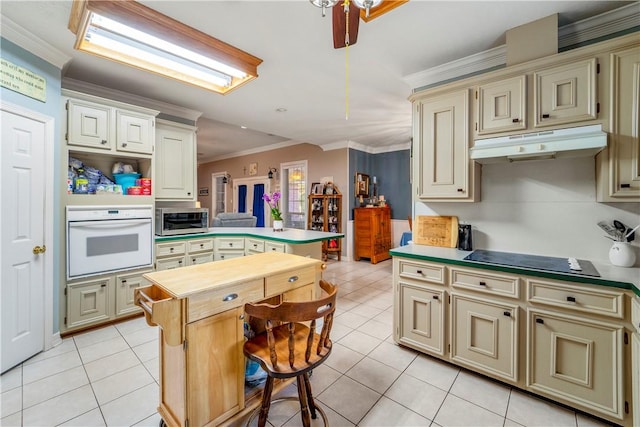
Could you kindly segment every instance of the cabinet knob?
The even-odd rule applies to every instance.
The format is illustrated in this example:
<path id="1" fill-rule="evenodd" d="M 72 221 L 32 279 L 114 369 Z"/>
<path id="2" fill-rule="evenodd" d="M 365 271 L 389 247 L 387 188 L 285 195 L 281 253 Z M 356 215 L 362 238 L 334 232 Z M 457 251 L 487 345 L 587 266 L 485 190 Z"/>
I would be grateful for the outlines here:
<path id="1" fill-rule="evenodd" d="M 101 144 L 103 145 L 107 144 L 107 140 L 101 140 Z"/>
<path id="2" fill-rule="evenodd" d="M 203 248 L 204 246 L 204 245 L 202 242 L 200 245 L 200 248 Z"/>
<path id="3" fill-rule="evenodd" d="M 298 276 L 291 276 L 290 278 L 289 276 L 288 282 L 294 282 L 298 280 Z"/>
<path id="4" fill-rule="evenodd" d="M 544 324 L 544 320 L 540 318 L 536 318 L 536 323 L 540 324 Z"/>
<path id="5" fill-rule="evenodd" d="M 182 262 L 184 261 L 180 260 L 179 259 L 178 264 L 182 264 Z"/>
<path id="6" fill-rule="evenodd" d="M 173 252 L 174 250 L 173 246 L 172 248 L 171 246 L 169 249 L 170 252 Z"/>
<path id="7" fill-rule="evenodd" d="M 631 186 L 631 185 L 627 183 L 624 183 L 619 186 L 622 188 L 630 188 Z"/>
<path id="8" fill-rule="evenodd" d="M 487 286 L 486 282 L 482 281 L 480 281 L 479 284 L 481 286 Z"/>
<path id="9" fill-rule="evenodd" d="M 550 114 L 542 114 L 542 118 L 545 119 L 546 119 L 550 118 Z"/>
<path id="10" fill-rule="evenodd" d="M 575 297 L 571 296 L 567 296 L 566 299 L 569 302 L 576 302 L 576 301 Z"/>
<path id="11" fill-rule="evenodd" d="M 519 118 L 516 118 L 512 119 L 512 122 L 515 123 L 519 123 L 520 121 L 520 119 Z"/>
<path id="12" fill-rule="evenodd" d="M 509 311 L 504 311 L 503 314 L 504 316 L 511 317 L 511 312 Z"/>
<path id="13" fill-rule="evenodd" d="M 237 298 L 238 296 L 238 294 L 236 293 L 231 293 L 233 294 L 229 294 L 224 297 L 223 297 L 222 301 L 225 302 L 231 301 Z"/>
<path id="14" fill-rule="evenodd" d="M 460 193 L 464 192 L 464 189 L 460 188 L 459 188 L 458 187 L 457 192 L 462 192 Z"/>
<path id="15" fill-rule="evenodd" d="M 106 287 L 106 283 L 102 283 L 101 286 L 101 288 L 105 288 Z"/>
<path id="16" fill-rule="evenodd" d="M 243 314 L 239 316 L 240 321 L 241 320 L 244 320 L 245 319 L 245 315 Z"/>
<path id="17" fill-rule="evenodd" d="M 439 296 L 437 295 L 433 295 L 433 299 L 436 300 L 440 299 L 439 298 Z"/>
<path id="18" fill-rule="evenodd" d="M 123 279 L 121 280 L 122 284 L 126 284 L 127 282 L 127 280 L 125 279 Z"/>
<path id="19" fill-rule="evenodd" d="M 123 149 L 125 147 L 127 147 L 127 143 L 123 143 L 122 145 Z"/>
<path id="20" fill-rule="evenodd" d="M 187 195 L 190 196 L 191 196 L 191 192 L 188 192 Z"/>
<path id="21" fill-rule="evenodd" d="M 416 273 L 422 275 L 423 273 L 423 271 L 421 270 L 417 270 Z"/>

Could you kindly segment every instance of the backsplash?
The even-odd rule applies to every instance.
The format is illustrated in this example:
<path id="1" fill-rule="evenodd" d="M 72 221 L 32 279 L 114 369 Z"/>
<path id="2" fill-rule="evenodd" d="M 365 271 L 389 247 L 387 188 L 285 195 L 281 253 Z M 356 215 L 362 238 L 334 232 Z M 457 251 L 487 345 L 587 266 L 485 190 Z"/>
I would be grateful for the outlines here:
<path id="1" fill-rule="evenodd" d="M 487 249 L 562 257 L 571 257 L 608 262 L 608 252 L 613 242 L 603 236 L 607 234 L 599 228 L 597 223 L 603 220 L 611 222 L 616 218 L 631 228 L 640 223 L 640 203 L 596 203 L 595 198 L 595 165 L 593 157 L 546 160 L 505 164 L 483 165 L 481 189 L 481 203 L 416 203 L 414 215 L 456 215 L 461 223 L 471 223 L 473 227 L 473 249 Z M 640 261 L 640 233 L 632 244 Z"/>

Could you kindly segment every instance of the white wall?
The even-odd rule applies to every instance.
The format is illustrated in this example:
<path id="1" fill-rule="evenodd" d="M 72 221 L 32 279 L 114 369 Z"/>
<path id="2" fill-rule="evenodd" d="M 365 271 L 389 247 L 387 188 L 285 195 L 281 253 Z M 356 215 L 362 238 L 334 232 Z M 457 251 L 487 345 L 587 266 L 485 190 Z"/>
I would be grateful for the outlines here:
<path id="1" fill-rule="evenodd" d="M 473 233 L 473 248 L 496 250 L 562 257 L 571 257 L 608 262 L 608 253 L 612 241 L 603 237 L 605 233 L 596 225 L 600 220 L 612 221 L 618 219 L 628 226 L 634 227 L 640 223 L 640 203 L 596 203 L 595 198 L 595 158 L 575 158 L 483 165 L 481 187 L 481 203 L 415 203 L 415 215 L 457 215 L 460 222 L 472 223 Z M 640 265 L 640 232 L 633 244 L 638 259 L 636 266 Z"/>

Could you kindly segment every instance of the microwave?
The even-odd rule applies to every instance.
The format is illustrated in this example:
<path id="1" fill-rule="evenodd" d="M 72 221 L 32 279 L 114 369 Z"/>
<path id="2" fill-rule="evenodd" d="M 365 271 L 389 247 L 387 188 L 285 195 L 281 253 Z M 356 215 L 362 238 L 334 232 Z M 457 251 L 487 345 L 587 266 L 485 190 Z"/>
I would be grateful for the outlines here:
<path id="1" fill-rule="evenodd" d="M 161 236 L 180 235 L 184 234 L 201 233 L 207 232 L 209 228 L 209 212 L 207 208 L 156 208 L 155 223 L 155 234 Z"/>

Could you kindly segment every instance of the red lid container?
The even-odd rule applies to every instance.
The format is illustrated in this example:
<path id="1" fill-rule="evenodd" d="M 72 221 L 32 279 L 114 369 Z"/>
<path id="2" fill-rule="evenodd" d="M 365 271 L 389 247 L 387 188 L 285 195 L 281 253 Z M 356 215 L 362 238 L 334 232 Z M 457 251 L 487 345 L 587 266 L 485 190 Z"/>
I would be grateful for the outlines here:
<path id="1" fill-rule="evenodd" d="M 147 187 L 151 187 L 151 178 L 139 178 L 141 179 L 136 179 L 136 186 Z"/>
<path id="2" fill-rule="evenodd" d="M 132 186 L 127 188 L 127 195 L 142 195 L 142 187 L 140 186 Z"/>

